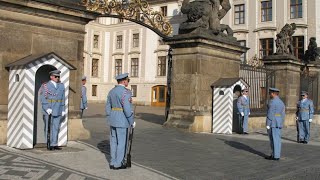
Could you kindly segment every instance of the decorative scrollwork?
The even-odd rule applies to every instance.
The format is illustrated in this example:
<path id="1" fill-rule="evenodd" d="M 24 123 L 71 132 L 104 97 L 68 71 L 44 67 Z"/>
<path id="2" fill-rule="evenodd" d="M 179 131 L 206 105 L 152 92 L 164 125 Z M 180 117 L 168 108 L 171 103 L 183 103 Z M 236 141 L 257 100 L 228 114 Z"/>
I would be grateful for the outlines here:
<path id="1" fill-rule="evenodd" d="M 170 23 L 165 19 L 161 13 L 157 11 L 153 11 L 146 0 L 131 0 L 130 2 L 126 1 L 124 2 L 120 0 L 82 0 L 82 5 L 86 7 L 87 10 L 99 13 L 103 15 L 116 15 L 120 16 L 120 18 L 137 21 L 140 21 L 141 23 L 153 28 L 163 34 L 167 36 L 172 33 L 172 27 Z"/>

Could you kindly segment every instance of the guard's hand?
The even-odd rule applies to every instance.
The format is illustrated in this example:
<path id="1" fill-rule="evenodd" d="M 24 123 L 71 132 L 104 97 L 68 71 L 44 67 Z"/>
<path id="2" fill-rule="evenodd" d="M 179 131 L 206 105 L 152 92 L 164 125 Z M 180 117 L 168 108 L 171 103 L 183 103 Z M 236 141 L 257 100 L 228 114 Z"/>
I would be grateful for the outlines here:
<path id="1" fill-rule="evenodd" d="M 47 109 L 46 111 L 48 115 L 52 114 L 52 109 Z"/>
<path id="2" fill-rule="evenodd" d="M 84 108 L 87 110 L 88 108 L 89 107 Z"/>
<path id="3" fill-rule="evenodd" d="M 66 115 L 65 111 L 62 111 L 62 116 L 65 116 Z"/>
<path id="4" fill-rule="evenodd" d="M 296 117 L 295 116 L 295 120 L 298 120 L 300 118 Z"/>
<path id="5" fill-rule="evenodd" d="M 244 113 L 243 112 L 239 113 L 242 115 L 240 116 L 244 116 Z"/>
<path id="6" fill-rule="evenodd" d="M 132 128 L 135 128 L 136 124 L 136 123 L 135 121 L 132 125 Z"/>
<path id="7" fill-rule="evenodd" d="M 250 112 L 247 114 L 250 115 Z"/>
<path id="8" fill-rule="evenodd" d="M 309 122 L 312 122 L 312 119 L 309 119 Z"/>
<path id="9" fill-rule="evenodd" d="M 270 127 L 271 126 L 266 126 L 266 130 L 267 128 L 269 131 Z"/>

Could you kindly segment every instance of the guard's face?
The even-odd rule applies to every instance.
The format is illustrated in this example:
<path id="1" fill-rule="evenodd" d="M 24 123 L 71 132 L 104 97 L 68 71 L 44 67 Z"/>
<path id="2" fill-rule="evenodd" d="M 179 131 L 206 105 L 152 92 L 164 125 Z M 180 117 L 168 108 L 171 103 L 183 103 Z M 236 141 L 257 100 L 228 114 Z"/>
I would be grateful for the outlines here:
<path id="1" fill-rule="evenodd" d="M 82 84 L 85 85 L 86 84 L 86 80 L 82 80 Z"/>
<path id="2" fill-rule="evenodd" d="M 125 87 L 128 87 L 130 80 L 128 77 L 125 81 L 124 79 L 124 83 Z"/>
<path id="3" fill-rule="evenodd" d="M 50 75 L 50 79 L 55 82 L 58 83 L 60 80 L 60 76 L 56 76 L 52 75 L 51 77 Z"/>
<path id="4" fill-rule="evenodd" d="M 302 100 L 303 99 L 305 99 L 309 96 L 307 95 L 301 95 Z"/>

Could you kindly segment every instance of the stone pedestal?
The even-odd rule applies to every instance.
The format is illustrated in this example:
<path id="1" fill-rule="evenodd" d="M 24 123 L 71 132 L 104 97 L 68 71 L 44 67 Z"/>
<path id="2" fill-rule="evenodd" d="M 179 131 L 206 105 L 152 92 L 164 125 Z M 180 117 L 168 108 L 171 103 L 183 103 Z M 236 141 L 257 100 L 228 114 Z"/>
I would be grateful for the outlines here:
<path id="1" fill-rule="evenodd" d="M 301 87 L 300 86 L 301 68 L 304 64 L 303 63 L 298 61 L 295 56 L 288 56 L 272 55 L 264 59 L 264 63 L 266 67 L 266 68 L 274 70 L 275 80 L 275 87 L 279 89 L 280 91 L 280 98 L 282 99 L 286 106 L 286 110 L 289 111 L 296 111 L 296 104 L 299 99 Z"/>
<path id="2" fill-rule="evenodd" d="M 235 78 L 239 77 L 240 59 L 240 55 L 248 49 L 238 45 L 236 41 L 224 41 L 223 38 L 209 38 L 193 35 L 178 35 L 165 40 L 170 46 L 172 49 L 172 65 L 171 88 L 170 108 L 167 121 L 164 125 L 166 126 L 182 128 L 194 132 L 212 132 L 212 93 L 211 84 L 220 78 Z"/>

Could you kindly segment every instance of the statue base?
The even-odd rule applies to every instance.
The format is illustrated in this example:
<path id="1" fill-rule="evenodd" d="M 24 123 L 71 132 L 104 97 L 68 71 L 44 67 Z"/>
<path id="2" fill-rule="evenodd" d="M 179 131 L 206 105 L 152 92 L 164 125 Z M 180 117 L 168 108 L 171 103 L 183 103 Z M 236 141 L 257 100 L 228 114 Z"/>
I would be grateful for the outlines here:
<path id="1" fill-rule="evenodd" d="M 196 35 L 185 34 L 183 35 L 178 35 L 164 40 L 169 44 L 172 49 L 172 72 L 169 90 L 171 89 L 170 106 L 167 120 L 164 125 L 167 127 L 174 127 L 193 132 L 212 132 L 212 91 L 211 87 L 212 83 L 221 78 L 235 78 L 239 77 L 240 61 L 240 55 L 245 52 L 246 52 L 247 48 L 238 45 L 225 39 L 219 39 L 204 37 L 198 34 Z"/>

